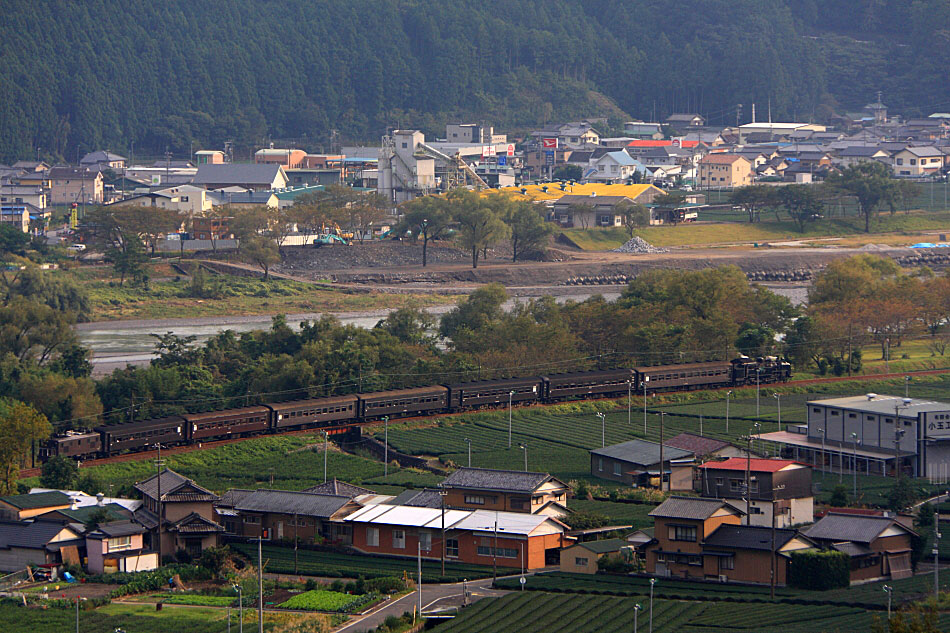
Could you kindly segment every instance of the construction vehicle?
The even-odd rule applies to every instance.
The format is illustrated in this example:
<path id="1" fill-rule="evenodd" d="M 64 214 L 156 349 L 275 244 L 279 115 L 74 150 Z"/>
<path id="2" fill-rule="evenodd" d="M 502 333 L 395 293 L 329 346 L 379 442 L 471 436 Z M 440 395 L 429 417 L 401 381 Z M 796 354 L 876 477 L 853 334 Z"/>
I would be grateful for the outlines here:
<path id="1" fill-rule="evenodd" d="M 352 244 L 350 241 L 338 235 L 331 233 L 322 233 L 313 239 L 312 246 L 315 248 L 319 248 L 324 246 L 343 245 L 347 246 Z"/>

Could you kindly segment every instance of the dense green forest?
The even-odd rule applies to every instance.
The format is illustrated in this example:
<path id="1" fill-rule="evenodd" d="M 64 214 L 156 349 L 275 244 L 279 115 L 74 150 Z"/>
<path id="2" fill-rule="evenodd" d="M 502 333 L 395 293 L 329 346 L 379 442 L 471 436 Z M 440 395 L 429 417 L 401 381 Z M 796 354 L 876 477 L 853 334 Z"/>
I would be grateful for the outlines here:
<path id="1" fill-rule="evenodd" d="M 77 153 L 100 148 L 154 155 L 167 148 L 181 156 L 193 147 L 218 148 L 226 139 L 235 141 L 241 154 L 256 143 L 291 141 L 312 149 L 329 149 L 329 141 L 375 141 L 387 126 L 416 126 L 434 135 L 450 119 L 486 120 L 508 130 L 523 129 L 551 120 L 593 115 L 662 117 L 673 111 L 700 111 L 714 124 L 735 123 L 738 102 L 747 121 L 753 100 L 763 109 L 770 99 L 774 118 L 822 119 L 833 112 L 862 107 L 881 89 L 893 110 L 912 114 L 950 107 L 946 78 L 950 56 L 950 4 L 944 0 L 678 0 L 456 0 L 444 3 L 413 0 L 289 0 L 265 3 L 258 0 L 140 2 L 6 0 L 0 32 L 0 162 L 36 156 L 74 160 Z"/>

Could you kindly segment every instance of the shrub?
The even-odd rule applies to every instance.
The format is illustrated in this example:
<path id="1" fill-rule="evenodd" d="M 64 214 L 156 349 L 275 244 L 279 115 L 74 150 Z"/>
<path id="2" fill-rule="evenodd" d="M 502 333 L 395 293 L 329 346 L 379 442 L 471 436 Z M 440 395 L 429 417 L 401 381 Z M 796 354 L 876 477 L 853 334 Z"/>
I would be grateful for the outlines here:
<path id="1" fill-rule="evenodd" d="M 837 588 L 848 587 L 850 583 L 850 559 L 845 553 L 834 551 L 810 551 L 792 552 L 789 570 L 789 585 L 798 588 L 822 591 Z"/>

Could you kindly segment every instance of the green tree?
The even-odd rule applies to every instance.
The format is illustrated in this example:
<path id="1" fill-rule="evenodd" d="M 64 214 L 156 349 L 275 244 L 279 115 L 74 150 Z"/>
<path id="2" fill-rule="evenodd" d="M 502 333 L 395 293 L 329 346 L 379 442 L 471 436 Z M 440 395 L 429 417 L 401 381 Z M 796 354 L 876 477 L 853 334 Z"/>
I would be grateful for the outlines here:
<path id="1" fill-rule="evenodd" d="M 56 311 L 46 305 L 30 301 L 17 297 L 8 303 L 0 306 L 0 354 L 10 353 L 21 362 L 28 362 L 43 365 L 55 359 L 61 351 L 77 344 L 78 340 L 71 326 L 74 321 L 69 314 Z"/>
<path id="2" fill-rule="evenodd" d="M 748 215 L 750 224 L 760 220 L 761 209 L 775 205 L 777 201 L 776 188 L 765 185 L 751 185 L 737 188 L 730 196 L 730 203 L 734 205 L 742 207 Z"/>
<path id="3" fill-rule="evenodd" d="M 478 330 L 484 327 L 490 322 L 500 319 L 503 315 L 502 306 L 508 297 L 504 286 L 493 282 L 474 291 L 454 308 L 442 316 L 440 323 L 440 333 L 443 338 L 452 339 L 460 329 Z"/>
<path id="4" fill-rule="evenodd" d="M 651 218 L 651 212 L 649 208 L 644 205 L 624 200 L 615 207 L 615 212 L 623 218 L 624 225 L 629 237 L 632 238 L 637 229 L 649 226 Z"/>
<path id="5" fill-rule="evenodd" d="M 580 165 L 574 164 L 563 164 L 557 167 L 556 167 L 553 173 L 553 178 L 557 180 L 579 181 L 583 176 L 583 169 Z"/>
<path id="6" fill-rule="evenodd" d="M 3 398 L 0 402 L 0 494 L 8 495 L 17 493 L 17 482 L 20 466 L 28 457 L 31 446 L 49 437 L 51 428 L 45 416 L 32 407 L 20 401 Z"/>
<path id="7" fill-rule="evenodd" d="M 834 507 L 845 507 L 849 505 L 848 494 L 848 490 L 846 486 L 840 484 L 835 486 L 829 501 L 830 505 Z"/>
<path id="8" fill-rule="evenodd" d="M 860 211 L 865 220 L 865 232 L 870 233 L 870 223 L 872 216 L 876 214 L 882 204 L 889 204 L 901 190 L 896 180 L 892 178 L 890 170 L 886 165 L 876 161 L 862 161 L 833 173 L 826 179 L 825 184 L 833 190 L 853 196 L 857 200 Z"/>
<path id="9" fill-rule="evenodd" d="M 427 249 L 429 241 L 441 238 L 448 230 L 451 219 L 448 209 L 448 203 L 444 197 L 434 196 L 422 196 L 408 202 L 403 205 L 404 216 L 394 229 L 394 233 L 401 235 L 410 234 L 413 240 L 422 239 L 422 264 L 424 268 L 427 264 Z"/>
<path id="10" fill-rule="evenodd" d="M 789 185 L 782 188 L 777 196 L 781 204 L 796 223 L 800 232 L 804 232 L 806 224 L 819 216 L 823 210 L 824 204 L 817 194 L 814 185 Z"/>
<path id="11" fill-rule="evenodd" d="M 505 238 L 508 233 L 508 228 L 489 203 L 478 194 L 467 190 L 456 190 L 448 193 L 449 212 L 453 219 L 458 223 L 460 232 L 460 240 L 463 247 L 470 250 L 473 268 L 477 267 L 480 252 L 492 244 Z"/>
<path id="12" fill-rule="evenodd" d="M 127 278 L 147 286 L 148 279 L 145 265 L 148 260 L 143 244 L 137 236 L 132 235 L 125 237 L 123 241 L 112 245 L 106 250 L 105 259 L 112 263 L 116 274 L 120 276 L 119 286 L 121 287 Z"/>
<path id="13" fill-rule="evenodd" d="M 79 478 L 79 469 L 76 461 L 62 456 L 53 456 L 43 465 L 40 480 L 41 487 L 56 489 L 67 490 L 73 489 Z"/>
<path id="14" fill-rule="evenodd" d="M 887 507 L 895 512 L 902 512 L 915 502 L 918 497 L 917 493 L 909 479 L 901 475 L 893 485 L 888 493 L 887 502 Z"/>
<path id="15" fill-rule="evenodd" d="M 508 206 L 504 220 L 509 227 L 510 237 L 513 253 L 511 261 L 515 262 L 526 253 L 536 251 L 541 248 L 553 232 L 552 226 L 546 223 L 539 212 L 532 203 L 523 200 L 513 201 Z"/>
<path id="16" fill-rule="evenodd" d="M 243 238 L 240 245 L 240 252 L 243 260 L 258 265 L 263 272 L 263 278 L 266 282 L 269 278 L 269 271 L 272 266 L 280 263 L 281 259 L 278 247 L 275 241 L 269 237 L 254 234 Z"/>
<path id="17" fill-rule="evenodd" d="M 4 223 L 0 225 L 0 257 L 5 257 L 9 255 L 25 255 L 25 251 L 30 242 L 30 235 L 20 230 L 12 224 Z"/>

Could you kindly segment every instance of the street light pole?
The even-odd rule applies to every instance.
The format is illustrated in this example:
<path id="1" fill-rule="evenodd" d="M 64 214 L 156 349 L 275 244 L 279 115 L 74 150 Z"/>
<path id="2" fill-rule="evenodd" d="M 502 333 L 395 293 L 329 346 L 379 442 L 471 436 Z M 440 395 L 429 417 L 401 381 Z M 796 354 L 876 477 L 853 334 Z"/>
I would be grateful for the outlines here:
<path id="1" fill-rule="evenodd" d="M 525 443 L 521 444 L 519 444 L 519 448 L 523 450 L 524 454 L 524 471 L 528 473 L 528 465 L 527 444 Z"/>
<path id="2" fill-rule="evenodd" d="M 510 449 L 512 445 L 512 398 L 514 394 L 514 391 L 509 391 L 508 416 L 508 448 Z"/>
<path id="3" fill-rule="evenodd" d="M 600 419 L 602 423 L 602 447 L 606 447 L 606 440 L 605 423 L 606 415 L 602 412 L 597 412 L 596 414 Z"/>
<path id="4" fill-rule="evenodd" d="M 730 406 L 730 398 L 733 392 L 729 389 L 726 393 L 726 418 L 725 422 L 726 432 L 727 434 L 729 431 Z"/>
<path id="5" fill-rule="evenodd" d="M 238 584 L 234 584 L 233 587 L 239 594 L 239 633 L 243 633 L 243 598 L 242 587 Z"/>
<path id="6" fill-rule="evenodd" d="M 634 629 L 633 633 L 638 633 L 638 612 L 643 607 L 638 603 L 634 605 Z"/>
<path id="7" fill-rule="evenodd" d="M 935 520 L 935 530 L 934 534 L 935 538 L 932 552 L 934 557 L 934 594 L 936 603 L 939 603 L 939 560 L 938 556 L 939 550 L 939 541 L 941 537 L 939 530 L 939 515 L 937 515 L 937 520 Z"/>
<path id="8" fill-rule="evenodd" d="M 776 392 L 774 395 L 777 401 L 778 413 L 778 431 L 782 431 L 781 420 L 781 398 L 782 394 Z"/>
<path id="9" fill-rule="evenodd" d="M 758 418 L 760 415 L 760 378 L 761 368 L 756 367 L 756 417 Z"/>
<path id="10" fill-rule="evenodd" d="M 660 414 L 659 435 L 660 470 L 659 477 L 660 491 L 664 491 L 664 477 L 665 473 L 664 458 L 664 424 L 666 412 L 661 410 Z"/>
<path id="11" fill-rule="evenodd" d="M 383 416 L 384 426 L 384 445 L 385 443 L 384 452 L 384 476 L 388 476 L 388 426 L 389 416 Z"/>
<path id="12" fill-rule="evenodd" d="M 891 604 L 893 587 L 884 584 L 883 589 L 888 595 L 888 603 L 887 607 L 888 617 L 888 622 L 890 622 L 891 614 Z"/>
<path id="13" fill-rule="evenodd" d="M 446 542 L 445 525 L 445 496 L 447 495 L 447 491 L 443 488 L 442 484 L 437 485 L 439 489 L 438 493 L 440 497 L 441 515 L 441 575 L 445 577 Z"/>
<path id="14" fill-rule="evenodd" d="M 909 398 L 909 384 L 911 380 L 911 376 L 906 376 L 904 377 L 905 387 L 905 398 Z"/>
<path id="15" fill-rule="evenodd" d="M 649 633 L 652 633 L 653 629 L 653 606 L 654 586 L 656 582 L 656 578 L 650 578 L 650 604 L 649 627 Z"/>
<path id="16" fill-rule="evenodd" d="M 628 426 L 632 426 L 632 380 L 627 380 L 628 392 Z"/>
<path id="17" fill-rule="evenodd" d="M 258 553 L 259 557 L 258 572 L 259 595 L 258 614 L 258 633 L 263 633 L 263 574 L 262 551 L 262 547 L 263 529 L 258 538 Z"/>
<path id="18" fill-rule="evenodd" d="M 423 583 L 422 574 L 421 549 L 421 541 L 417 541 L 417 554 L 418 586 L 417 590 L 418 596 L 418 612 L 420 620 L 422 617 L 423 604 L 422 601 L 422 587 Z"/>
<path id="19" fill-rule="evenodd" d="M 161 443 L 154 445 L 158 453 L 157 459 L 155 461 L 157 472 L 156 478 L 157 490 L 157 511 L 158 515 L 157 522 L 157 539 L 158 565 L 161 566 L 163 554 L 162 541 L 163 514 L 162 501 L 161 478 L 162 467 L 164 463 L 161 458 Z"/>
<path id="20" fill-rule="evenodd" d="M 852 462 L 853 478 L 853 498 L 857 501 L 857 476 L 856 459 L 857 435 L 856 431 L 851 433 L 853 448 Z"/>
<path id="21" fill-rule="evenodd" d="M 825 458 L 826 456 L 825 449 L 826 433 L 824 428 L 819 428 L 816 430 L 822 434 L 822 448 L 821 450 L 822 458 L 821 470 L 824 474 L 825 470 Z"/>
<path id="22" fill-rule="evenodd" d="M 468 455 L 468 467 L 471 468 L 471 443 L 472 443 L 471 439 L 467 438 L 463 439 L 467 443 Z"/>
<path id="23" fill-rule="evenodd" d="M 323 433 L 325 438 L 324 453 L 324 483 L 326 483 L 328 479 L 328 431 L 324 430 Z"/>
<path id="24" fill-rule="evenodd" d="M 644 376 L 642 383 L 643 389 L 643 397 L 644 419 L 644 437 L 647 433 L 647 384 L 649 380 L 649 376 Z"/>

